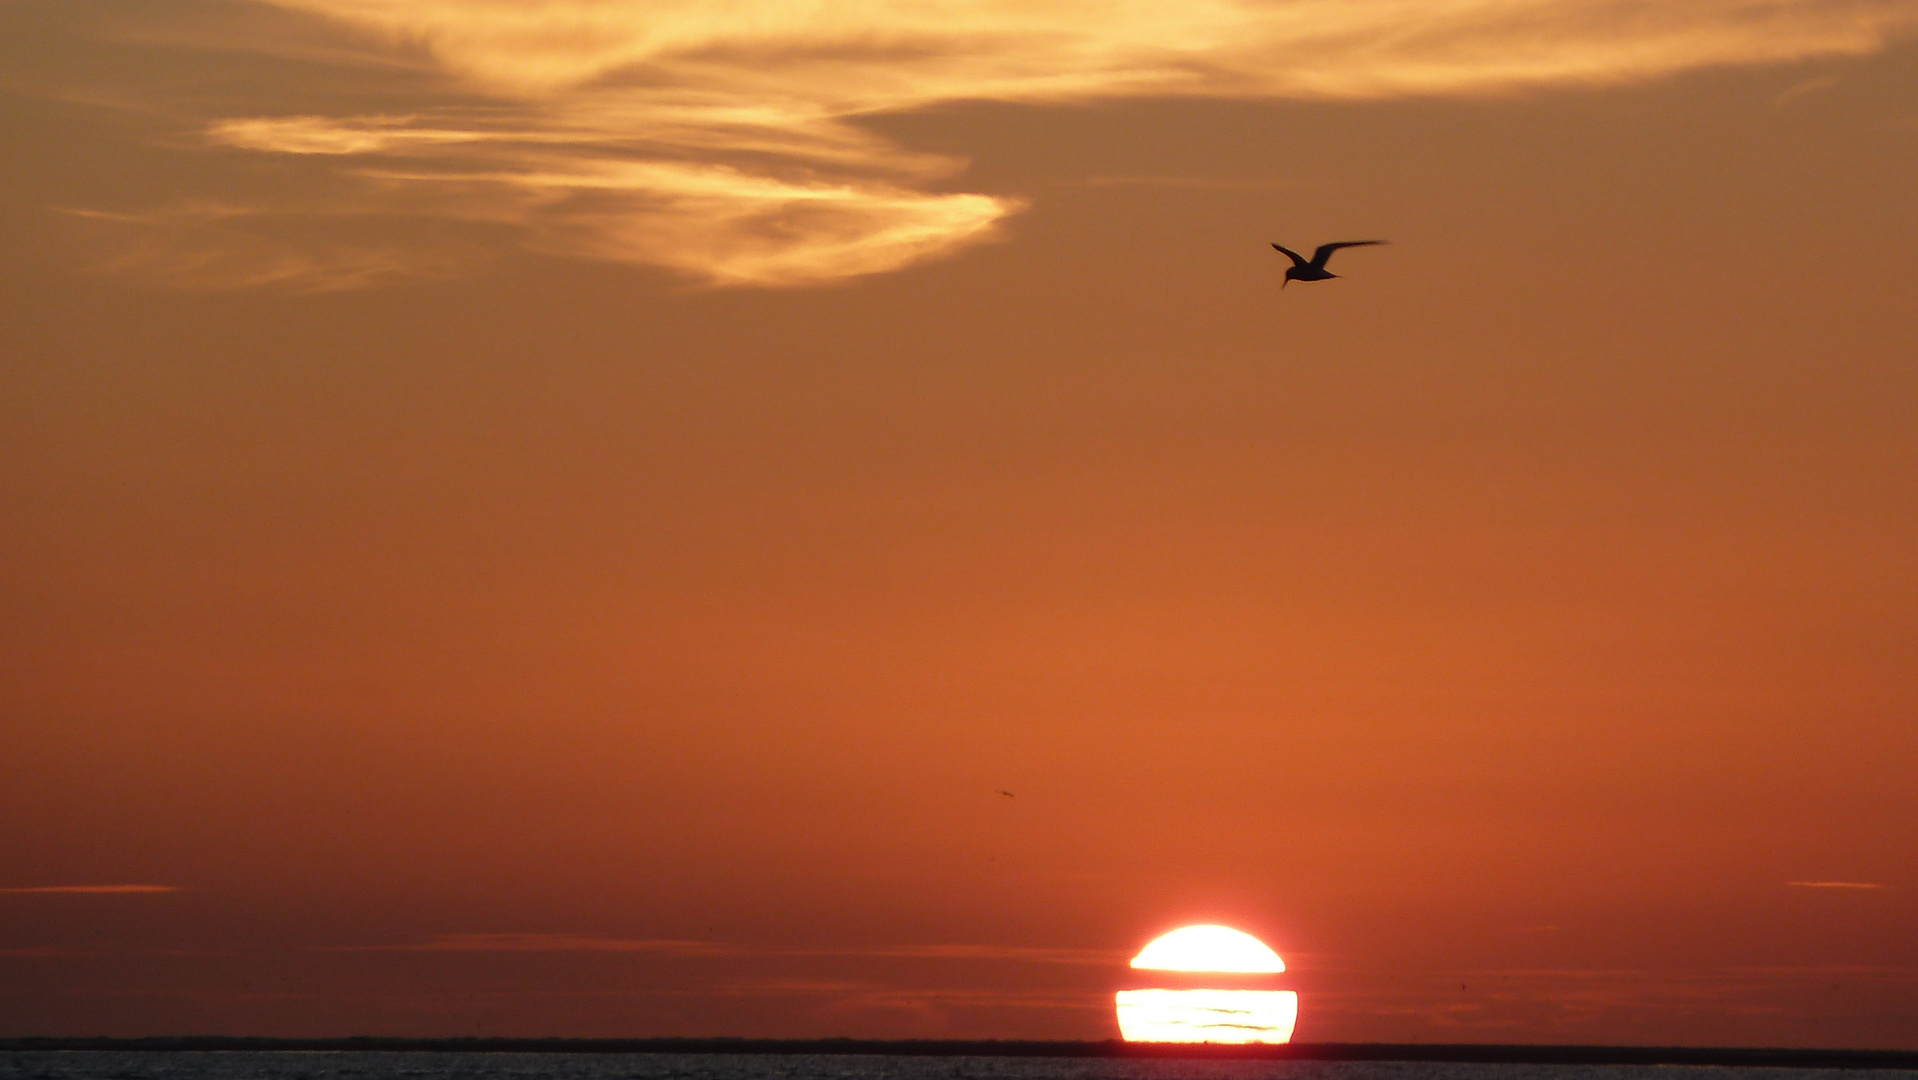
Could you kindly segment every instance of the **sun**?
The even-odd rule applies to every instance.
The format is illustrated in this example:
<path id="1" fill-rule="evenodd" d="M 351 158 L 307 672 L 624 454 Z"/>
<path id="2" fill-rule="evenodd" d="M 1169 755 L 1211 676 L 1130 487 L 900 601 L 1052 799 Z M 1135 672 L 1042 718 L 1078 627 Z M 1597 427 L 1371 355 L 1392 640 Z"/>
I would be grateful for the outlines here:
<path id="1" fill-rule="evenodd" d="M 1289 1043 L 1295 1027 L 1298 1003 L 1295 991 L 1271 989 L 1272 976 L 1285 972 L 1284 960 L 1256 937 L 1219 924 L 1182 927 L 1153 940 L 1130 962 L 1136 972 L 1135 987 L 1116 994 L 1117 1017 L 1123 1039 L 1134 1042 L 1224 1043 Z"/>
<path id="2" fill-rule="evenodd" d="M 1222 925 L 1194 925 L 1171 931 L 1150 942 L 1129 964 L 1133 969 L 1150 970 L 1231 973 L 1282 973 L 1286 968 L 1280 956 L 1252 935 Z"/>

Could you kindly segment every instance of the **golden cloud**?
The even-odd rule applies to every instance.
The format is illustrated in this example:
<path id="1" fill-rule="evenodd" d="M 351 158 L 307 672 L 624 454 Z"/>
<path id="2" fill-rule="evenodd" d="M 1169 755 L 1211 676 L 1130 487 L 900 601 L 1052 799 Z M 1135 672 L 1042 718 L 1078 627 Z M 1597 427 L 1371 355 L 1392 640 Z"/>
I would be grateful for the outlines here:
<path id="1" fill-rule="evenodd" d="M 423 64 L 441 84 L 435 108 L 360 115 L 221 116 L 203 128 L 208 143 L 262 153 L 330 159 L 359 198 L 433 204 L 425 213 L 510 226 L 538 251 L 658 266 L 714 284 L 792 286 L 889 271 L 981 242 L 1023 204 L 1017 197 L 937 190 L 964 162 L 909 151 L 859 126 L 861 117 L 963 101 L 1071 104 L 1122 98 L 1367 99 L 1416 95 L 1485 95 L 1529 87 L 1625 83 L 1705 67 L 1871 53 L 1918 26 L 1918 0 L 1187 0 L 584 0 L 252 0 L 329 24 L 390 65 Z"/>
<path id="2" fill-rule="evenodd" d="M 360 27 L 396 44 L 417 44 L 476 87 L 501 96 L 551 98 L 584 86 L 628 83 L 636 95 L 732 109 L 776 103 L 830 115 L 914 107 L 948 100 L 1071 100 L 1149 94 L 1346 97 L 1489 90 L 1520 83 L 1641 78 L 1713 64 L 1766 62 L 1873 50 L 1914 24 L 1914 5 L 1896 0 L 1379 0 L 1197 0 L 1173 6 L 1148 0 L 795 0 L 782 3 L 663 0 L 270 0 Z"/>

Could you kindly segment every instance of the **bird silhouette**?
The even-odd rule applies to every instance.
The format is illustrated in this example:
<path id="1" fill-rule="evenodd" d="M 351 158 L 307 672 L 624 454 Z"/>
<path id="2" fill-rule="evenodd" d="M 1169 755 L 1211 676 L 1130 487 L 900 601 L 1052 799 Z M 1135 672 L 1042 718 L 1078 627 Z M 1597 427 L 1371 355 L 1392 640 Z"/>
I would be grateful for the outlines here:
<path id="1" fill-rule="evenodd" d="M 1272 247 L 1289 258 L 1294 264 L 1286 270 L 1282 289 L 1293 280 L 1316 281 L 1331 279 L 1339 276 L 1326 270 L 1326 264 L 1332 254 L 1341 248 L 1377 245 L 1387 243 L 1381 240 L 1336 242 L 1319 245 L 1310 260 L 1275 242 Z"/>

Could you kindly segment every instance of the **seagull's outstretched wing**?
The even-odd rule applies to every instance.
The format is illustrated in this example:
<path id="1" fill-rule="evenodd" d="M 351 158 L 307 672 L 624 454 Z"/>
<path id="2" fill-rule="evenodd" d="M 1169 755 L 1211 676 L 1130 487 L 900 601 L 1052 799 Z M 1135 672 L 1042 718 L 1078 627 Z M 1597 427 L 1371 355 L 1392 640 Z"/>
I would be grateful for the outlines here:
<path id="1" fill-rule="evenodd" d="M 1271 246 L 1278 251 L 1291 259 L 1295 266 L 1304 267 L 1309 265 L 1308 260 L 1297 253 L 1275 242 Z"/>
<path id="2" fill-rule="evenodd" d="M 1323 269 L 1332 254 L 1339 249 L 1360 246 L 1370 246 L 1388 243 L 1382 240 L 1368 240 L 1366 241 L 1334 242 L 1320 245 L 1315 251 L 1311 264 L 1314 268 Z"/>

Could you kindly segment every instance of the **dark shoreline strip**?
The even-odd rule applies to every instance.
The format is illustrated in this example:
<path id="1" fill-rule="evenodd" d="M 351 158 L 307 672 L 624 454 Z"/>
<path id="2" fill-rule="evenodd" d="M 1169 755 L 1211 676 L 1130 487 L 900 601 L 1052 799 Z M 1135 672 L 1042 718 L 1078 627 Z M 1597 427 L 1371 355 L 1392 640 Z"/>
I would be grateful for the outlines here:
<path id="1" fill-rule="evenodd" d="M 1918 1070 L 1918 1051 L 1788 1048 L 1296 1043 L 1282 1046 L 1130 1044 L 1119 1041 L 1017 1041 L 694 1038 L 614 1039 L 510 1038 L 356 1038 L 310 1039 L 207 1036 L 132 1037 L 0 1038 L 0 1052 L 97 1051 L 130 1052 L 363 1052 L 645 1054 L 860 1055 L 1219 1059 L 1601 1065 L 1669 1065 Z"/>

